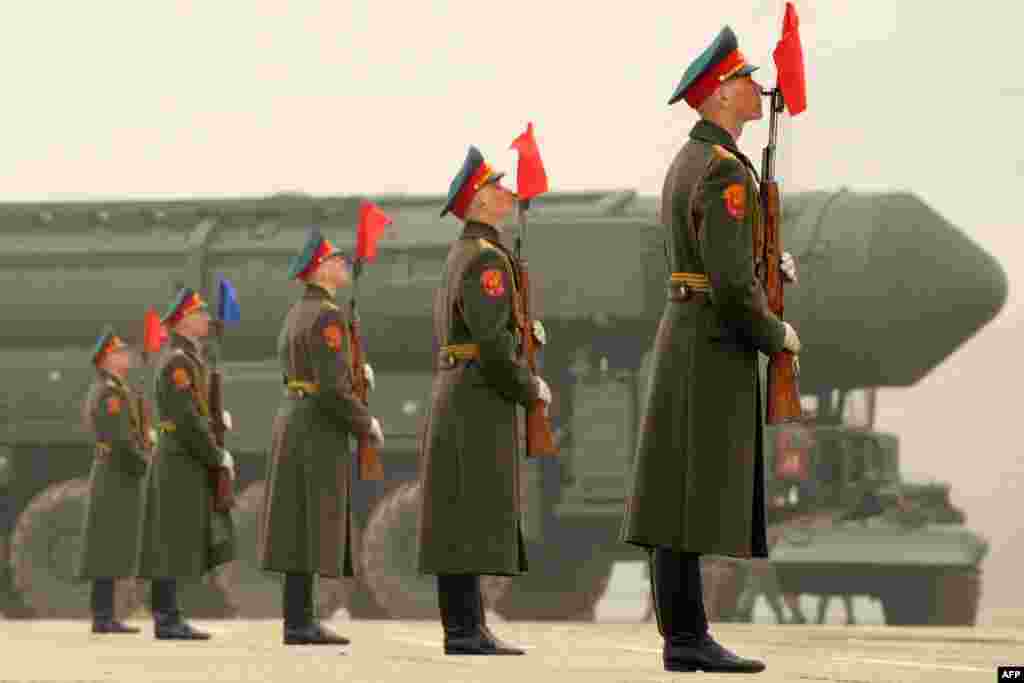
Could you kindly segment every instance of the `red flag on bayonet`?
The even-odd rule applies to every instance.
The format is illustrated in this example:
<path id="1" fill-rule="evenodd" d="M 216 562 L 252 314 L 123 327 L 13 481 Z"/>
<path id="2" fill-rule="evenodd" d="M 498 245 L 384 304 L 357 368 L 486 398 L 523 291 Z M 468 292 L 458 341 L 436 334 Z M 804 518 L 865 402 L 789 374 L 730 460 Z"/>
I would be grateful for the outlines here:
<path id="1" fill-rule="evenodd" d="M 166 338 L 165 331 L 160 321 L 159 316 L 154 308 L 150 307 L 145 314 L 144 327 L 144 342 L 143 347 L 146 352 L 155 353 L 159 351 Z"/>
<path id="2" fill-rule="evenodd" d="M 517 172 L 517 194 L 521 200 L 528 199 L 548 191 L 548 180 L 533 133 L 533 123 L 529 122 L 526 130 L 512 142 L 510 149 L 516 149 L 519 153 Z"/>
<path id="3" fill-rule="evenodd" d="M 782 35 L 773 53 L 778 75 L 778 85 L 781 90 L 783 98 L 791 116 L 795 116 L 806 109 L 806 89 L 803 53 L 799 33 L 799 20 L 792 2 L 787 2 L 782 29 Z"/>
<path id="4" fill-rule="evenodd" d="M 392 223 L 392 219 L 384 213 L 381 209 L 371 202 L 363 200 L 360 209 L 360 219 L 357 234 L 357 240 L 356 257 L 368 261 L 373 261 L 377 253 L 376 248 L 377 241 L 387 225 Z"/>

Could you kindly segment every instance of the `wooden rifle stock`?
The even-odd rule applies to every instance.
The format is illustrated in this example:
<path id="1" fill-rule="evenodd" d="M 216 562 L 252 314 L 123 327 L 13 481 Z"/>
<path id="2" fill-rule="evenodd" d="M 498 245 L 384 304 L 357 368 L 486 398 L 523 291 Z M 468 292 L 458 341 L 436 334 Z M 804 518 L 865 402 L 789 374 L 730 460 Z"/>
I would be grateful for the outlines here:
<path id="1" fill-rule="evenodd" d="M 782 251 L 780 229 L 780 201 L 777 181 L 766 176 L 761 182 L 761 201 L 763 209 L 765 286 L 769 309 L 780 319 L 784 319 L 784 297 L 782 276 L 780 269 Z M 773 425 L 795 420 L 803 417 L 794 354 L 787 350 L 770 355 L 767 373 L 767 388 L 766 423 Z"/>
<path id="2" fill-rule="evenodd" d="M 527 432 L 526 436 L 527 454 L 531 456 L 554 456 L 559 453 L 555 444 L 546 405 L 540 398 L 527 408 Z M 530 304 L 530 281 L 527 261 L 520 255 L 517 266 L 519 271 L 520 295 L 522 314 L 522 323 L 523 353 L 534 376 L 538 376 L 536 360 L 537 346 L 534 335 Z"/>
<path id="3" fill-rule="evenodd" d="M 223 409 L 222 376 L 219 370 L 215 369 L 211 372 L 209 389 L 210 427 L 216 444 L 219 448 L 224 448 L 226 427 L 223 420 Z M 230 470 L 225 467 L 211 467 L 209 472 L 213 495 L 214 508 L 219 512 L 228 512 L 235 506 L 234 484 Z"/>
<path id="4" fill-rule="evenodd" d="M 351 319 L 349 324 L 352 349 L 352 365 L 353 391 L 358 400 L 368 407 L 368 399 L 369 389 L 363 368 L 364 362 L 361 344 L 360 325 L 353 301 Z M 377 447 L 373 444 L 370 436 L 360 436 L 358 440 L 357 456 L 359 479 L 363 481 L 380 481 L 384 479 L 383 468 L 378 455 Z"/>

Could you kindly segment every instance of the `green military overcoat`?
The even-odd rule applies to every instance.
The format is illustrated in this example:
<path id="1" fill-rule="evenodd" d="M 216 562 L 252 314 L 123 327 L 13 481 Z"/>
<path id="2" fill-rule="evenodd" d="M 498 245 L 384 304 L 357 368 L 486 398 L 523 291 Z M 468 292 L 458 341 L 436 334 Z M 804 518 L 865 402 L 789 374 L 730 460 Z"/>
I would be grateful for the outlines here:
<path id="1" fill-rule="evenodd" d="M 490 575 L 515 575 L 528 570 L 521 521 L 519 469 L 523 449 L 521 436 L 525 433 L 524 407 L 538 399 L 539 390 L 527 366 L 518 357 L 519 338 L 514 305 L 518 285 L 510 254 L 503 247 L 495 227 L 468 221 L 459 239 L 451 246 L 434 305 L 435 346 L 474 344 L 479 347 L 479 358 L 449 362 L 441 356 L 436 361 L 430 409 L 422 443 L 421 467 L 422 503 L 419 537 L 419 569 L 424 574 L 468 573 Z"/>
<path id="2" fill-rule="evenodd" d="M 706 275 L 710 281 L 710 295 L 678 300 L 678 286 L 672 287 L 657 332 L 631 493 L 627 498 L 622 540 L 643 547 L 664 546 L 680 551 L 748 558 L 767 556 L 764 490 L 763 430 L 758 354 L 782 351 L 785 325 L 769 311 L 754 256 L 755 230 L 760 230 L 759 191 L 748 160 L 739 153 L 730 134 L 713 123 L 700 121 L 668 170 L 662 196 L 661 216 L 668 234 L 671 271 Z"/>
<path id="3" fill-rule="evenodd" d="M 158 358 L 155 379 L 155 395 L 160 431 L 156 453 L 149 471 L 140 565 L 140 577 L 197 579 L 216 567 L 235 559 L 235 527 L 230 513 L 218 513 L 213 508 L 214 488 L 210 472 L 220 466 L 222 456 L 210 429 L 208 370 L 199 348 L 191 341 L 172 332 L 168 345 Z"/>
<path id="4" fill-rule="evenodd" d="M 283 377 L 295 387 L 302 383 L 314 386 L 301 391 L 285 389 L 272 429 L 272 451 L 268 466 L 260 556 L 263 570 L 285 573 L 315 573 L 326 577 L 354 576 L 350 495 L 352 460 L 350 435 L 369 435 L 373 419 L 364 404 L 354 396 L 347 318 L 330 293 L 317 286 L 307 285 L 303 296 L 290 308 L 277 342 Z"/>
<path id="5" fill-rule="evenodd" d="M 96 447 L 89 483 L 89 494 L 82 531 L 82 549 L 78 570 L 79 579 L 89 579 L 130 577 L 137 575 L 145 489 L 144 480 L 148 465 L 147 441 L 139 398 L 127 384 L 113 374 L 99 369 L 98 377 L 90 388 L 86 399 L 85 414 L 96 436 Z"/>

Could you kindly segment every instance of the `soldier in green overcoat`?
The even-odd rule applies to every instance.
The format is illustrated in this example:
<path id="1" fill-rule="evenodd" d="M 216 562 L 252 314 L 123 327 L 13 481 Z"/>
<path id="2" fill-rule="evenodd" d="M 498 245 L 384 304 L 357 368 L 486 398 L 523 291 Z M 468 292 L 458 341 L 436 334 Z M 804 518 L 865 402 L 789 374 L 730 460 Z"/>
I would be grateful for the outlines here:
<path id="1" fill-rule="evenodd" d="M 690 65 L 668 104 L 684 99 L 702 116 L 671 165 L 664 184 L 660 216 L 668 232 L 671 272 L 667 301 L 656 336 L 651 377 L 636 458 L 632 494 L 627 499 L 622 540 L 653 551 L 652 591 L 664 643 L 665 670 L 756 672 L 765 669 L 762 662 L 740 658 L 717 643 L 709 633 L 702 597 L 699 556 L 709 554 L 746 558 L 767 556 L 758 353 L 800 350 L 796 331 L 769 311 L 760 275 L 765 267 L 754 254 L 755 232 L 761 230 L 758 187 L 752 164 L 735 146 L 744 124 L 762 117 L 761 88 L 749 75 L 755 68 L 745 60 L 728 25 L 708 48 Z M 795 265 L 787 254 L 781 264 L 768 264 L 795 278 Z"/>
<path id="2" fill-rule="evenodd" d="M 440 612 L 444 630 L 444 646 L 446 654 L 523 654 L 523 650 L 502 644 L 485 626 L 479 575 L 517 575 L 527 570 L 520 504 L 519 475 L 522 437 L 525 433 L 524 408 L 539 398 L 550 404 L 551 394 L 544 380 L 533 375 L 519 354 L 521 326 L 517 276 L 512 256 L 501 243 L 498 229 L 514 208 L 515 195 L 500 185 L 501 173 L 495 173 L 475 147 L 470 147 L 462 168 L 452 182 L 442 216 L 450 212 L 465 222 L 462 233 L 449 252 L 434 304 L 434 344 L 438 351 L 428 424 L 422 441 L 422 501 L 419 557 L 420 573 L 437 575 Z"/>
<path id="3" fill-rule="evenodd" d="M 170 329 L 169 343 L 161 352 L 156 364 L 155 395 L 160 437 L 149 475 L 139 576 L 152 579 L 152 602 L 155 636 L 159 639 L 207 640 L 210 634 L 195 629 L 182 618 L 177 599 L 177 579 L 197 580 L 217 567 L 235 558 L 234 527 L 230 514 L 214 511 L 214 472 L 226 467 L 234 478 L 234 463 L 229 452 L 217 446 L 211 431 L 208 371 L 200 340 L 208 335 L 210 318 L 206 304 L 193 289 L 183 288 L 161 321 Z"/>
<path id="4" fill-rule="evenodd" d="M 378 446 L 383 440 L 380 424 L 353 393 L 353 371 L 363 372 L 369 385 L 373 380 L 369 364 L 355 371 L 351 364 L 351 346 L 345 314 L 335 302 L 336 291 L 352 282 L 346 257 L 315 228 L 310 230 L 303 251 L 292 261 L 289 278 L 305 282 L 305 291 L 287 314 L 278 341 L 278 353 L 285 384 L 280 406 L 272 428 L 272 450 L 268 465 L 261 547 L 261 568 L 286 575 L 283 588 L 284 644 L 346 644 L 350 641 L 317 623 L 313 600 L 315 576 L 353 577 L 350 493 L 352 459 L 349 437 L 370 435 Z"/>
<path id="5" fill-rule="evenodd" d="M 92 633 L 138 633 L 139 629 L 126 626 L 114 617 L 115 579 L 135 576 L 138 571 L 138 554 L 144 496 L 144 477 L 149 462 L 150 434 L 144 419 L 143 397 L 137 395 L 125 380 L 134 358 L 133 350 L 108 326 L 99 337 L 91 359 L 98 372 L 84 402 L 82 414 L 85 424 L 96 436 L 95 454 L 90 475 L 88 501 L 82 531 L 82 551 L 78 573 L 80 579 L 91 580 Z"/>

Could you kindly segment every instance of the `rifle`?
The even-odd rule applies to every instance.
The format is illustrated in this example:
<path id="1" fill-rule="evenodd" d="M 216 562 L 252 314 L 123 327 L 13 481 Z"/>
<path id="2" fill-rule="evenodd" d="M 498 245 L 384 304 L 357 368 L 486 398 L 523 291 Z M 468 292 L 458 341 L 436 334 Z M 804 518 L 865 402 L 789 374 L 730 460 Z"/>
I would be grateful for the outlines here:
<path id="1" fill-rule="evenodd" d="M 528 267 L 522 248 L 526 233 L 526 214 L 529 208 L 530 199 L 519 200 L 519 212 L 520 232 L 516 240 L 516 266 L 518 273 L 521 317 L 522 351 L 533 375 L 538 376 L 536 358 L 537 347 L 535 343 L 536 325 L 531 317 L 530 298 L 530 283 Z M 555 444 L 546 404 L 539 399 L 527 408 L 526 442 L 527 456 L 554 456 L 559 453 Z"/>
<path id="2" fill-rule="evenodd" d="M 357 304 L 358 278 L 362 271 L 363 261 L 362 257 L 356 257 L 353 264 L 353 285 L 350 303 L 350 315 L 349 328 L 351 343 L 351 362 L 353 381 L 353 393 L 364 405 L 368 406 L 369 387 L 363 369 L 364 361 Z M 383 468 L 378 455 L 377 447 L 372 443 L 370 435 L 359 436 L 357 450 L 358 472 L 359 479 L 363 481 L 380 481 L 384 479 Z"/>
<path id="3" fill-rule="evenodd" d="M 219 368 L 219 358 L 223 335 L 224 321 L 218 319 L 210 322 L 214 329 L 215 346 L 207 356 L 211 368 L 209 388 L 210 428 L 217 446 L 224 449 L 226 427 L 224 420 L 222 384 L 222 374 Z M 225 467 L 210 467 L 209 475 L 213 493 L 214 507 L 217 512 L 228 512 L 235 506 L 234 483 L 230 471 Z"/>
<path id="4" fill-rule="evenodd" d="M 154 444 L 151 434 L 152 424 L 153 426 L 151 407 L 145 397 L 145 389 L 144 384 L 140 382 L 134 387 L 137 394 L 137 412 L 140 421 L 139 428 L 141 433 L 143 450 L 149 456 Z M 148 368 L 150 363 L 149 352 L 145 350 L 141 350 L 141 357 L 143 366 Z"/>
<path id="5" fill-rule="evenodd" d="M 783 111 L 784 103 L 782 92 L 778 86 L 762 93 L 770 96 L 770 126 L 769 141 L 763 152 L 760 197 L 763 213 L 763 242 L 761 254 L 765 268 L 765 288 L 769 309 L 781 320 L 784 314 L 784 297 L 782 277 L 779 266 L 782 252 L 780 228 L 781 214 L 778 185 L 774 176 L 775 148 L 777 132 L 777 115 Z M 772 425 L 798 420 L 803 417 L 798 382 L 798 368 L 794 354 L 787 349 L 770 355 L 767 373 L 767 390 L 766 423 Z"/>

